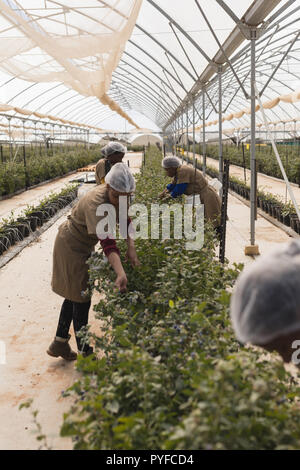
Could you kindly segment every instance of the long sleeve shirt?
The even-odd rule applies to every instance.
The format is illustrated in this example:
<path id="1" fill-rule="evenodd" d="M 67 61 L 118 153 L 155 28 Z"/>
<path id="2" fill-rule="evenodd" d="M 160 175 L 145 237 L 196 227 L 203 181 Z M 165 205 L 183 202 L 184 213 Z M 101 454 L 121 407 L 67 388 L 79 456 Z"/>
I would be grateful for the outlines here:
<path id="1" fill-rule="evenodd" d="M 171 184 L 167 185 L 167 190 L 169 191 L 172 198 L 176 198 L 179 196 L 180 196 L 185 193 L 188 183 L 181 183 L 179 184 Z"/>

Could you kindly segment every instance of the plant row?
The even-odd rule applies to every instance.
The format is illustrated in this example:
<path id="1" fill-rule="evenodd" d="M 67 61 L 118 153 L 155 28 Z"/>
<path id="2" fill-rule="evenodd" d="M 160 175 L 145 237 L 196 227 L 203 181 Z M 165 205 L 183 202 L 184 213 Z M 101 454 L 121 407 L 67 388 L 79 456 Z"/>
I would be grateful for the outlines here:
<path id="1" fill-rule="evenodd" d="M 215 257 L 216 238 L 212 229 L 205 223 L 205 242 L 202 250 L 186 251 L 185 240 L 170 239 L 166 240 L 136 239 L 136 246 L 141 266 L 135 269 L 125 264 L 129 291 L 121 296 L 113 287 L 115 275 L 101 253 L 95 252 L 89 261 L 91 289 L 106 295 L 95 308 L 102 330 L 102 334 L 85 333 L 94 340 L 101 359 L 79 357 L 77 366 L 82 375 L 65 395 L 72 395 L 75 403 L 65 415 L 61 435 L 73 437 L 75 449 L 105 450 L 160 449 L 300 449 L 299 407 L 297 401 L 299 391 L 279 360 L 272 356 L 271 361 L 263 359 L 261 351 L 243 348 L 236 340 L 231 325 L 229 314 L 230 291 L 242 266 L 221 265 Z M 138 177 L 135 202 L 150 205 L 158 202 L 158 195 L 168 182 L 161 169 L 161 154 L 151 147 L 146 156 L 146 165 Z M 126 242 L 118 242 L 123 260 L 126 250 Z"/>
<path id="2" fill-rule="evenodd" d="M 58 153 L 53 156 L 45 157 L 33 154 L 26 162 L 26 166 L 24 166 L 24 162 L 12 161 L 0 165 L 0 196 L 13 194 L 18 191 L 54 178 L 60 176 L 64 175 L 71 171 L 95 162 L 101 157 L 100 147 L 93 147 L 90 151 L 84 148 L 66 153 Z"/>
<path id="3" fill-rule="evenodd" d="M 29 206 L 27 208 L 18 218 L 14 218 L 13 214 L 7 219 L 2 219 L 2 222 L 0 226 L 0 255 L 1 255 L 12 246 L 27 237 L 38 228 L 48 221 L 60 210 L 68 205 L 77 197 L 78 185 L 68 185 L 59 193 L 54 193 L 42 200 L 37 207 Z"/>
<path id="4" fill-rule="evenodd" d="M 300 182 L 300 144 L 298 141 L 297 145 L 291 145 L 277 144 L 277 148 L 289 180 L 290 181 L 299 184 Z M 256 151 L 257 171 L 276 178 L 282 179 L 282 175 L 275 155 L 271 145 L 256 145 Z M 224 158 L 229 159 L 232 164 L 250 169 L 250 149 L 244 144 L 244 158 L 242 143 L 238 146 L 232 145 L 223 145 L 223 150 Z M 216 145 L 207 145 L 206 150 L 207 156 L 219 160 L 219 147 Z M 196 152 L 202 154 L 201 145 L 197 144 L 196 147 Z"/>

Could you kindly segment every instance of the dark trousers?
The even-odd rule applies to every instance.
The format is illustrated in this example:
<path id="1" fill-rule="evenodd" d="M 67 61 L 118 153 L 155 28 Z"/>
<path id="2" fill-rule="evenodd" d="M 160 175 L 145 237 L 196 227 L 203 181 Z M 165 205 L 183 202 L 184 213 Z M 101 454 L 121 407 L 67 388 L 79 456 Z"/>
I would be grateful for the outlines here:
<path id="1" fill-rule="evenodd" d="M 81 338 L 77 338 L 77 334 L 84 325 L 85 327 L 88 323 L 88 315 L 91 304 L 91 301 L 85 303 L 81 303 L 73 302 L 69 300 L 65 299 L 62 305 L 57 329 L 56 336 L 62 338 L 68 338 L 69 330 L 73 320 L 73 323 L 76 339 L 78 350 L 86 352 L 90 346 L 84 343 Z"/>

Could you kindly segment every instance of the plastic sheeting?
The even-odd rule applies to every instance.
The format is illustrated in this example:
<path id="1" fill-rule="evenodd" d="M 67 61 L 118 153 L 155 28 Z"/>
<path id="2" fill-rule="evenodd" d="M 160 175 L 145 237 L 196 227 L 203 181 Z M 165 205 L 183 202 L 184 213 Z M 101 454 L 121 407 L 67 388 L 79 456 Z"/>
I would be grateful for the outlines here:
<path id="1" fill-rule="evenodd" d="M 103 129 L 91 126 L 86 125 L 82 123 L 79 123 L 72 121 L 65 120 L 61 118 L 52 116 L 50 115 L 43 114 L 25 109 L 4 104 L 0 104 L 0 112 L 4 112 L 13 111 L 19 114 L 21 114 L 25 116 L 33 116 L 37 117 L 41 119 L 48 119 L 54 121 L 59 121 L 63 124 L 68 124 L 74 126 L 83 127 L 87 127 L 100 131 L 104 130 Z"/>
<path id="2" fill-rule="evenodd" d="M 84 122 L 92 128 L 106 127 L 125 132 L 130 130 L 124 122 L 124 118 L 132 125 L 159 130 L 163 129 L 189 91 L 195 87 L 213 60 L 222 56 L 212 30 L 221 44 L 227 44 L 237 25 L 216 0 L 189 0 L 185 3 L 180 0 L 145 0 L 141 2 L 126 0 L 1 0 L 13 13 L 0 11 L 0 30 L 0 101 L 21 109 L 35 110 L 34 116 L 55 122 L 54 117 L 59 116 L 61 122 Z M 255 12 L 256 20 L 253 24 L 260 24 L 266 11 L 264 35 L 258 38 L 256 46 L 256 64 L 257 86 L 260 91 L 275 71 L 277 71 L 262 96 L 264 102 L 270 102 L 266 114 L 269 121 L 283 120 L 299 116 L 300 107 L 289 95 L 299 87 L 300 63 L 298 39 L 285 57 L 286 51 L 299 31 L 300 22 L 298 2 L 273 0 L 266 2 L 259 0 L 240 0 L 235 2 L 223 1 L 244 24 L 250 10 Z M 224 126 L 247 126 L 250 122 L 250 102 L 245 97 L 230 67 L 225 62 L 222 77 L 222 91 Z M 249 95 L 250 89 L 250 42 L 245 38 L 236 48 L 230 49 L 228 55 L 240 80 Z M 207 85 L 210 102 L 206 96 L 205 113 L 207 122 L 218 123 L 218 82 L 216 71 Z M 118 53 L 110 60 L 104 51 L 109 37 L 112 49 L 116 46 L 113 37 L 128 25 L 127 43 L 124 35 L 123 52 Z M 196 94 L 196 125 L 202 124 L 202 94 Z M 101 77 L 100 68 L 109 73 L 108 64 L 118 65 L 112 73 L 112 80 L 106 83 Z M 55 73 L 58 81 L 37 82 L 35 77 L 37 73 L 52 80 Z M 196 4 L 199 4 L 211 26 L 212 32 Z M 191 126 L 192 110 L 189 102 L 188 126 Z M 93 78 L 98 74 L 100 82 L 94 83 Z M 136 5 L 136 17 L 134 21 L 133 5 Z M 33 39 L 41 39 L 44 48 Z M 86 86 L 92 94 L 85 95 Z M 259 112 L 257 119 L 258 127 L 261 121 Z M 60 59 L 60 55 L 67 56 L 67 60 Z M 279 96 L 288 98 L 278 101 Z M 99 98 L 104 88 L 105 93 Z"/>
<path id="3" fill-rule="evenodd" d="M 47 9 L 40 11 L 40 19 L 37 19 L 25 9 L 21 9 L 16 1 L 10 0 L 0 0 L 0 13 L 16 30 L 21 36 L 13 38 L 0 37 L 0 68 L 6 72 L 21 79 L 33 82 L 59 82 L 85 96 L 95 96 L 104 104 L 108 106 L 130 122 L 134 126 L 138 127 L 134 122 L 107 93 L 110 87 L 112 74 L 118 65 L 126 43 L 132 32 L 139 12 L 142 0 L 120 0 L 112 2 L 101 2 L 103 8 L 98 8 L 97 28 L 92 27 L 92 19 L 84 21 L 82 15 L 74 15 L 71 26 L 65 22 L 65 31 L 61 30 L 59 35 L 52 32 L 51 16 Z M 65 2 L 61 20 L 67 13 L 71 13 Z M 34 62 L 39 62 L 33 66 L 29 51 L 35 56 Z"/>

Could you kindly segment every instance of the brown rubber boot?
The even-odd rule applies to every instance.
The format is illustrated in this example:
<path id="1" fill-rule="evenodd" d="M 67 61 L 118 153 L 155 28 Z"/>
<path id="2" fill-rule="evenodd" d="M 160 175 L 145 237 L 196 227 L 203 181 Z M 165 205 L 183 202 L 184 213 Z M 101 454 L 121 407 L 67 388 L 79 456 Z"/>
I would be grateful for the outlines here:
<path id="1" fill-rule="evenodd" d="M 73 351 L 68 343 L 71 337 L 69 334 L 67 339 L 63 338 L 55 337 L 53 341 L 49 347 L 47 351 L 47 354 L 53 357 L 61 357 L 66 360 L 69 361 L 73 361 L 77 359 L 77 354 Z"/>

